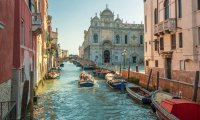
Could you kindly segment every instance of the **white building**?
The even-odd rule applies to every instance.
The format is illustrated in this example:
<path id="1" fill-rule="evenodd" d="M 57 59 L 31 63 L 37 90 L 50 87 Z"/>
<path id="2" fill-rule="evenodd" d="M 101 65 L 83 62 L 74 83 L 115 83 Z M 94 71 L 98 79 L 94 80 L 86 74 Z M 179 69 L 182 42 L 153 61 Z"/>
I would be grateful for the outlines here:
<path id="1" fill-rule="evenodd" d="M 100 13 L 100 17 L 96 16 L 92 18 L 91 19 L 91 24 L 89 28 L 90 29 L 84 31 L 84 40 L 82 46 L 79 47 L 79 56 L 85 59 L 89 59 L 93 61 L 98 64 L 111 63 L 118 64 L 123 62 L 124 60 L 123 51 L 127 51 L 125 53 L 125 60 L 126 64 L 133 63 L 143 63 L 144 50 L 143 45 L 144 25 L 142 24 L 133 24 L 123 23 L 123 20 L 119 18 L 119 15 L 117 15 L 117 18 L 114 18 L 114 14 L 107 6 L 106 9 L 101 12 Z"/>

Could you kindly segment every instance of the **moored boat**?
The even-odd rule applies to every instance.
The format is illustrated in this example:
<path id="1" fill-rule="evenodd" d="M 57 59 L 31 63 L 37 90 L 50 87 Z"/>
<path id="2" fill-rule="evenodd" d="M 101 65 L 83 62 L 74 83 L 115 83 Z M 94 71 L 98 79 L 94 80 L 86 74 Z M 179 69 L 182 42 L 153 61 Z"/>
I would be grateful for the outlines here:
<path id="1" fill-rule="evenodd" d="M 84 70 L 92 70 L 96 67 L 94 65 L 88 64 L 83 64 L 82 67 Z"/>
<path id="2" fill-rule="evenodd" d="M 80 87 L 93 87 L 94 85 L 94 78 L 89 74 L 84 71 L 80 74 L 80 79 L 78 83 Z"/>
<path id="3" fill-rule="evenodd" d="M 60 67 L 64 67 L 64 63 L 62 63 L 61 62 Z"/>
<path id="4" fill-rule="evenodd" d="M 155 111 L 158 118 L 158 119 L 163 120 L 200 120 L 200 105 L 196 103 L 189 100 L 180 98 L 171 94 L 161 91 L 157 91 L 151 96 L 152 106 L 153 110 Z"/>
<path id="5" fill-rule="evenodd" d="M 48 78 L 51 79 L 59 79 L 60 78 L 60 74 L 58 70 L 53 70 L 53 69 L 49 71 L 48 74 Z"/>
<path id="6" fill-rule="evenodd" d="M 115 74 L 109 73 L 105 76 L 106 82 L 111 88 L 121 90 L 125 90 L 126 88 L 126 84 L 127 82 L 120 76 Z"/>
<path id="7" fill-rule="evenodd" d="M 116 72 L 109 70 L 105 69 L 101 68 L 103 69 L 97 69 L 93 70 L 93 73 L 94 75 L 100 77 L 98 78 L 102 78 L 105 79 L 105 75 L 109 73 L 113 73 L 114 74 Z"/>
<path id="8" fill-rule="evenodd" d="M 141 87 L 136 85 L 131 85 L 133 86 L 126 86 L 126 89 L 129 95 L 133 98 L 137 100 L 143 104 L 150 104 L 151 102 L 151 97 L 149 96 L 151 96 L 149 91 L 146 90 Z"/>

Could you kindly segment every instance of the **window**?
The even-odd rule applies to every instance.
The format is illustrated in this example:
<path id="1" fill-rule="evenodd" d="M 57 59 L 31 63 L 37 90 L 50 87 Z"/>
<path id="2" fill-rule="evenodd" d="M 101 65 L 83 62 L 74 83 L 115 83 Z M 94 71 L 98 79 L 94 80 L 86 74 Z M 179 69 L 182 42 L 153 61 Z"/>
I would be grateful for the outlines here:
<path id="1" fill-rule="evenodd" d="M 126 34 L 125 36 L 125 44 L 129 43 L 128 42 L 128 38 Z"/>
<path id="2" fill-rule="evenodd" d="M 25 38 L 25 34 L 24 21 L 25 20 L 21 19 L 21 45 L 25 45 L 25 41 L 24 43 Z"/>
<path id="3" fill-rule="evenodd" d="M 158 43 L 157 39 L 153 40 L 155 41 L 155 51 L 159 50 L 158 49 Z"/>
<path id="4" fill-rule="evenodd" d="M 180 60 L 180 70 L 185 70 L 185 61 L 184 60 Z"/>
<path id="5" fill-rule="evenodd" d="M 157 24 L 158 22 L 158 12 L 156 7 L 154 10 L 154 23 Z"/>
<path id="6" fill-rule="evenodd" d="M 98 43 L 98 35 L 96 34 L 95 33 L 93 37 L 94 43 Z"/>
<path id="7" fill-rule="evenodd" d="M 118 61 L 118 56 L 115 56 L 115 60 Z"/>
<path id="8" fill-rule="evenodd" d="M 160 38 L 160 50 L 164 50 L 164 42 L 163 38 Z"/>
<path id="9" fill-rule="evenodd" d="M 178 17 L 181 18 L 182 18 L 182 0 L 178 0 Z"/>
<path id="10" fill-rule="evenodd" d="M 200 46 L 200 27 L 198 27 L 198 40 Z"/>
<path id="11" fill-rule="evenodd" d="M 164 17 L 166 21 L 169 17 L 169 0 L 165 0 L 164 5 Z"/>
<path id="12" fill-rule="evenodd" d="M 120 36 L 118 35 L 116 35 L 116 44 L 120 44 Z"/>
<path id="13" fill-rule="evenodd" d="M 140 35 L 140 44 L 143 44 L 143 35 Z"/>
<path id="14" fill-rule="evenodd" d="M 183 33 L 179 33 L 179 48 L 182 48 L 183 47 L 182 34 Z"/>
<path id="15" fill-rule="evenodd" d="M 147 53 L 147 42 L 145 42 L 145 50 Z"/>
<path id="16" fill-rule="evenodd" d="M 149 66 L 149 62 L 150 61 L 146 60 L 146 66 Z"/>
<path id="17" fill-rule="evenodd" d="M 171 47 L 172 51 L 174 49 L 176 49 L 176 35 L 174 34 L 172 35 L 171 36 Z"/>
<path id="18" fill-rule="evenodd" d="M 147 32 L 147 16 L 145 16 L 145 32 Z"/>
<path id="19" fill-rule="evenodd" d="M 198 10 L 200 10 L 200 0 L 197 0 L 198 4 L 197 2 L 198 6 Z"/>
<path id="20" fill-rule="evenodd" d="M 158 60 L 155 60 L 155 67 L 158 67 Z"/>

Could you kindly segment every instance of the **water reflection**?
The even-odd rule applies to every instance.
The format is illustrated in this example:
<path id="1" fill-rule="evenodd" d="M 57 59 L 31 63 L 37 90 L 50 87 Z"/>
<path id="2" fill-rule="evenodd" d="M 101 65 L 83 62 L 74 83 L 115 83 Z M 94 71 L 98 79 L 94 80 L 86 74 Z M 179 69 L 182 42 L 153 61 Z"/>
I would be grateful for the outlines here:
<path id="1" fill-rule="evenodd" d="M 139 104 L 134 101 L 127 96 L 127 93 L 123 92 L 115 91 L 109 88 L 105 82 L 106 81 L 97 78 L 95 86 L 92 88 L 78 88 L 78 84 L 77 84 L 81 70 L 81 69 L 77 67 L 70 63 L 65 63 L 65 66 L 61 72 L 61 76 L 60 80 L 52 80 L 46 81 L 45 86 L 39 88 L 38 92 L 39 97 L 38 104 L 35 111 L 35 119 L 42 120 L 40 119 L 49 120 L 106 120 L 152 120 L 156 119 L 154 115 L 151 111 L 149 107 Z"/>

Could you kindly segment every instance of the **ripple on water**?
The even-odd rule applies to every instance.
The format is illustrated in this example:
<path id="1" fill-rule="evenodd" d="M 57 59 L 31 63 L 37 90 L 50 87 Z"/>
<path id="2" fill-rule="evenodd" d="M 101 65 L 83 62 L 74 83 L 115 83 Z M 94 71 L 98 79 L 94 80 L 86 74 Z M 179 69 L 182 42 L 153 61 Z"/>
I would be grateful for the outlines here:
<path id="1" fill-rule="evenodd" d="M 127 93 L 113 90 L 108 87 L 104 80 L 100 79 L 96 79 L 95 87 L 91 88 L 79 88 L 77 83 L 80 75 L 81 69 L 77 67 L 70 63 L 65 63 L 65 66 L 61 72 L 61 79 L 54 81 L 46 81 L 45 86 L 39 89 L 39 96 L 38 105 L 35 109 L 35 118 L 39 120 L 41 119 L 50 120 L 152 120 L 156 119 L 154 115 L 151 111 L 149 107 L 144 106 L 135 102 L 127 96 Z"/>

